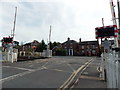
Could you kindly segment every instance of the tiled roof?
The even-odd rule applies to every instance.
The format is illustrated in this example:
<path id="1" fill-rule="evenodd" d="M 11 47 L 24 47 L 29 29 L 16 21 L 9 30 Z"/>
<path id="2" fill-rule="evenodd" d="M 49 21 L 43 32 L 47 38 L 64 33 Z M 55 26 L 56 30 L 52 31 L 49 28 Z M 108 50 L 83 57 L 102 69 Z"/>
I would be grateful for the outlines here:
<path id="1" fill-rule="evenodd" d="M 67 41 L 61 44 L 70 43 L 79 43 L 74 40 L 70 40 L 68 41 Z"/>
<path id="2" fill-rule="evenodd" d="M 95 41 L 84 41 L 82 42 L 78 43 L 80 44 L 97 44 L 99 42 Z"/>

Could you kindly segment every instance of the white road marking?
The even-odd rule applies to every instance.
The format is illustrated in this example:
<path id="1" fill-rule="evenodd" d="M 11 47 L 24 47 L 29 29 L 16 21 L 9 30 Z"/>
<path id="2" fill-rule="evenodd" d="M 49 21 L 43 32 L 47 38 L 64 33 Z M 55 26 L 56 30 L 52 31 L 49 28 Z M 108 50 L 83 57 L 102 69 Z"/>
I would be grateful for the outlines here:
<path id="1" fill-rule="evenodd" d="M 62 72 L 73 73 L 71 72 L 58 69 L 46 69 L 48 70 L 52 70 L 60 72 Z"/>
<path id="2" fill-rule="evenodd" d="M 14 68 L 23 70 L 34 71 L 33 69 L 30 69 L 18 67 L 6 66 L 2 66 L 5 67 L 10 68 Z"/>
<path id="3" fill-rule="evenodd" d="M 29 70 L 18 74 L 12 75 L 8 77 L 1 79 L 0 78 L 0 83 L 2 80 L 2 83 L 9 80 L 14 79 L 21 76 L 34 72 L 39 70 L 43 70 L 45 66 L 48 62 L 47 62 L 39 68 L 34 70 L 30 69 L 22 68 L 16 67 L 6 66 L 2 66 L 4 67 L 15 68 L 25 70 Z"/>
<path id="4" fill-rule="evenodd" d="M 72 70 L 74 73 L 75 69 L 69 64 L 67 64 Z"/>
<path id="5" fill-rule="evenodd" d="M 2 80 L 2 83 L 7 80 L 10 80 L 15 78 L 18 77 L 25 75 L 29 73 L 31 73 L 31 71 L 28 71 L 24 72 L 14 75 L 1 79 L 0 78 L 0 83 Z"/>
<path id="6" fill-rule="evenodd" d="M 95 80 L 99 80 L 101 79 L 97 77 L 89 76 L 81 75 L 80 78 L 85 79 L 90 79 Z"/>

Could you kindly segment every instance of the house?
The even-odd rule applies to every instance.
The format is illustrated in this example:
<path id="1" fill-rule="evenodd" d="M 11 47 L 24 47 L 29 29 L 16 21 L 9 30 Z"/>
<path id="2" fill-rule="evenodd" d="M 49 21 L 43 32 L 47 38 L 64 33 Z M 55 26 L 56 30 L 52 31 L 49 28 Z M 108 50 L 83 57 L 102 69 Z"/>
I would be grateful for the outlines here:
<path id="1" fill-rule="evenodd" d="M 36 40 L 32 41 L 34 42 L 27 43 L 22 46 L 22 50 L 25 51 L 29 49 L 33 49 L 37 48 L 38 44 L 41 44 Z"/>
<path id="2" fill-rule="evenodd" d="M 100 50 L 99 46 L 98 41 L 81 41 L 81 40 L 80 38 L 79 45 L 79 54 L 85 56 L 96 56 L 100 54 Z"/>
<path id="3" fill-rule="evenodd" d="M 66 42 L 62 43 L 62 48 L 66 50 L 66 55 L 69 56 L 96 56 L 100 54 L 100 50 L 99 45 L 97 41 L 81 41 L 81 37 L 79 40 L 79 42 L 78 42 L 74 40 L 70 40 L 70 38 L 68 38 Z"/>
<path id="4" fill-rule="evenodd" d="M 78 55 L 78 50 L 79 46 L 78 42 L 77 42 L 74 40 L 70 40 L 69 36 L 67 40 L 67 41 L 63 43 L 62 44 L 62 48 L 66 50 L 66 55 L 69 56 L 73 56 Z"/>

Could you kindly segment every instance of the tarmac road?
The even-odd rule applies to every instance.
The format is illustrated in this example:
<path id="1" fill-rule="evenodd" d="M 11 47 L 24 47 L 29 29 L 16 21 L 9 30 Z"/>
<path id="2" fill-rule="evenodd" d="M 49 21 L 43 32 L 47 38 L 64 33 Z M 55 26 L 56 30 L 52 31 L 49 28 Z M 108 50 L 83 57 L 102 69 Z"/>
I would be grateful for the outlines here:
<path id="1" fill-rule="evenodd" d="M 44 59 L 40 59 L 28 61 L 24 61 L 12 63 L 3 63 L 2 66 L 2 79 L 0 81 L 2 81 L 2 88 L 59 88 L 63 85 L 65 84 L 65 83 L 70 77 L 73 73 L 78 71 L 81 67 L 91 60 L 95 60 L 97 58 L 93 57 L 69 57 L 65 56 L 67 57 L 55 57 Z"/>

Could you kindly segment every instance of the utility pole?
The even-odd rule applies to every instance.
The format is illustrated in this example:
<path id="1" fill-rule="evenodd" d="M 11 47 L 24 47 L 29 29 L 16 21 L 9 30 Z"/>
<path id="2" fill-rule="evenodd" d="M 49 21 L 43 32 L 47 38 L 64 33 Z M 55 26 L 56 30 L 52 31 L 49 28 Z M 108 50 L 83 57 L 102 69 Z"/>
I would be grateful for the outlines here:
<path id="1" fill-rule="evenodd" d="M 16 21 L 17 10 L 17 7 L 15 7 L 15 14 L 14 23 L 13 30 L 13 34 L 12 35 L 14 40 L 15 31 L 15 27 Z"/>

